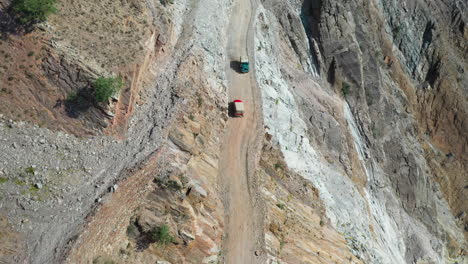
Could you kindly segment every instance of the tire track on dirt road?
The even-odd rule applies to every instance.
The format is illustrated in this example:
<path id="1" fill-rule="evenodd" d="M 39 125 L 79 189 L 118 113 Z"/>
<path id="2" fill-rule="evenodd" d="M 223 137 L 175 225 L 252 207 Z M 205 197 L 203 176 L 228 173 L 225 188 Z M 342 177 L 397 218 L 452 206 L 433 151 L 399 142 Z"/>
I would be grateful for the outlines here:
<path id="1" fill-rule="evenodd" d="M 254 174 L 258 154 L 261 148 L 261 106 L 259 93 L 254 76 L 253 48 L 253 24 L 256 7 L 255 1 L 247 0 L 238 0 L 234 4 L 229 26 L 229 35 L 227 51 L 229 59 L 227 73 L 229 84 L 229 102 L 239 98 L 245 102 L 245 116 L 241 118 L 230 118 L 227 125 L 226 138 L 221 150 L 220 167 L 220 185 L 223 191 L 226 225 L 223 246 L 223 251 L 225 255 L 225 264 L 240 264 L 263 263 L 263 255 L 258 256 L 263 247 L 263 233 L 262 214 L 258 204 L 259 198 L 255 184 Z M 250 73 L 243 74 L 238 72 L 238 63 L 240 55 L 249 55 L 251 67 Z"/>

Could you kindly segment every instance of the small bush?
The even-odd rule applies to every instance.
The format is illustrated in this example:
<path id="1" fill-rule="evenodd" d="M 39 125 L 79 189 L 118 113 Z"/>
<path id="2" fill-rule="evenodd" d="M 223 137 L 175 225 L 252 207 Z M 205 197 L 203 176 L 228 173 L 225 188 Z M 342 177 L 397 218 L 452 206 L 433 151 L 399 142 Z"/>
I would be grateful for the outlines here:
<path id="1" fill-rule="evenodd" d="M 347 96 L 349 94 L 350 88 L 350 84 L 346 83 L 348 82 L 343 81 L 342 84 L 342 91 L 344 96 Z"/>
<path id="2" fill-rule="evenodd" d="M 32 176 L 35 172 L 35 170 L 31 165 L 29 168 L 28 166 L 25 170 L 26 173 L 28 174 L 32 174 Z"/>
<path id="3" fill-rule="evenodd" d="M 159 244 L 164 246 L 169 244 L 175 242 L 175 239 L 170 235 L 169 228 L 167 225 L 162 225 L 162 226 L 155 228 L 150 233 L 152 241 L 156 242 Z"/>
<path id="4" fill-rule="evenodd" d="M 203 100 L 199 94 L 197 101 L 198 101 L 198 107 L 200 108 L 203 104 Z"/>
<path id="5" fill-rule="evenodd" d="M 30 57 L 34 55 L 34 51 L 32 51 L 28 53 L 27 56 Z"/>
<path id="6" fill-rule="evenodd" d="M 286 206 L 282 203 L 277 203 L 276 206 L 281 209 L 284 210 L 286 209 Z"/>
<path id="7" fill-rule="evenodd" d="M 27 184 L 23 181 L 19 179 L 15 179 L 14 181 L 14 185 L 15 184 L 19 186 L 23 186 Z"/>
<path id="8" fill-rule="evenodd" d="M 179 185 L 176 181 L 170 180 L 169 180 L 167 184 L 167 186 L 171 189 L 175 191 L 177 191 L 181 190 L 182 186 Z"/>
<path id="9" fill-rule="evenodd" d="M 279 163 L 275 163 L 274 166 L 275 170 L 282 169 L 282 165 Z"/>
<path id="10" fill-rule="evenodd" d="M 0 184 L 6 183 L 8 180 L 7 178 L 0 178 Z"/>
<path id="11" fill-rule="evenodd" d="M 16 15 L 18 21 L 23 24 L 28 24 L 40 22 L 45 21 L 49 15 L 56 12 L 57 10 L 55 6 L 56 0 L 14 0 L 12 4 L 12 9 Z"/>
<path id="12" fill-rule="evenodd" d="M 280 250 L 282 250 L 286 244 L 287 243 L 284 238 L 285 237 L 281 237 L 280 242 Z"/>
<path id="13" fill-rule="evenodd" d="M 75 92 L 70 92 L 72 93 L 69 93 L 67 97 L 67 101 L 71 101 L 72 102 L 76 100 L 77 100 L 78 96 L 79 95 Z"/>
<path id="14" fill-rule="evenodd" d="M 95 89 L 95 98 L 97 102 L 108 102 L 108 101 L 110 97 L 121 89 L 123 85 L 123 82 L 121 78 L 111 78 L 113 77 L 108 78 L 100 77 L 94 82 L 93 86 Z"/>

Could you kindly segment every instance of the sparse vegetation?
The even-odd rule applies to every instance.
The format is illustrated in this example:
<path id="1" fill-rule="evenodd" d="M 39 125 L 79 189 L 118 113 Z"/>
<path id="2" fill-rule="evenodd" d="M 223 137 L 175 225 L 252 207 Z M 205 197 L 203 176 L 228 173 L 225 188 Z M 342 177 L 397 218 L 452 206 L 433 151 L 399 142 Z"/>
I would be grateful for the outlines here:
<path id="1" fill-rule="evenodd" d="M 31 166 L 29 168 L 28 166 L 25 170 L 26 173 L 29 174 L 34 175 L 35 172 L 35 168 Z"/>
<path id="2" fill-rule="evenodd" d="M 27 184 L 23 181 L 19 179 L 15 179 L 14 182 L 15 184 L 19 186 L 23 186 Z"/>
<path id="3" fill-rule="evenodd" d="M 12 9 L 15 14 L 18 21 L 23 24 L 31 24 L 41 22 L 46 20 L 49 15 L 56 12 L 57 10 L 55 6 L 57 0 L 14 0 L 12 4 Z"/>
<path id="4" fill-rule="evenodd" d="M 77 100 L 78 96 L 79 95 L 75 92 L 72 92 L 68 94 L 67 99 L 69 101 L 73 101 Z"/>
<path id="5" fill-rule="evenodd" d="M 283 249 L 286 243 L 286 242 L 283 235 L 282 237 L 281 235 L 280 244 L 280 251 Z"/>
<path id="6" fill-rule="evenodd" d="M 276 206 L 281 209 L 284 210 L 286 209 L 286 206 L 282 203 L 277 203 Z"/>
<path id="7" fill-rule="evenodd" d="M 163 0 L 161 1 L 164 5 L 171 4 L 171 5 L 174 4 L 174 0 Z"/>
<path id="8" fill-rule="evenodd" d="M 177 182 L 173 180 L 169 180 L 167 183 L 167 186 L 171 189 L 175 191 L 177 191 L 181 190 L 182 186 L 180 186 Z"/>
<path id="9" fill-rule="evenodd" d="M 167 225 L 162 225 L 162 226 L 154 228 L 150 233 L 152 241 L 156 242 L 160 245 L 165 246 L 171 243 L 175 242 L 175 241 L 174 237 L 171 236 L 169 228 Z"/>
<path id="10" fill-rule="evenodd" d="M 199 109 L 203 104 L 203 99 L 199 94 L 197 99 L 198 105 Z"/>
<path id="11" fill-rule="evenodd" d="M 274 168 L 277 169 L 275 170 L 282 169 L 282 165 L 278 162 L 274 164 Z"/>
<path id="12" fill-rule="evenodd" d="M 29 189 L 30 193 L 35 193 L 39 191 L 39 188 L 34 185 L 31 185 Z"/>
<path id="13" fill-rule="evenodd" d="M 399 34 L 397 33 L 400 33 L 402 26 L 400 25 L 395 25 L 397 26 L 393 27 L 392 32 L 394 37 L 395 37 Z"/>
<path id="14" fill-rule="evenodd" d="M 0 93 L 11 94 L 12 93 L 11 90 L 8 89 L 4 87 L 0 90 Z"/>
<path id="15" fill-rule="evenodd" d="M 122 78 L 118 77 L 119 78 L 108 77 L 110 78 L 100 77 L 93 83 L 93 87 L 95 88 L 95 98 L 97 102 L 108 102 L 109 98 L 116 93 L 122 88 L 123 84 Z"/>
<path id="16" fill-rule="evenodd" d="M 116 262 L 111 259 L 105 257 L 99 256 L 100 257 L 95 258 L 92 263 L 95 264 L 116 264 L 114 263 Z"/>
<path id="17" fill-rule="evenodd" d="M 345 97 L 349 94 L 350 88 L 351 87 L 350 84 L 344 81 L 342 83 L 342 90 L 343 94 Z"/>
<path id="18" fill-rule="evenodd" d="M 7 178 L 0 178 L 0 184 L 6 183 L 8 180 Z"/>
<path id="19" fill-rule="evenodd" d="M 135 223 L 130 223 L 128 227 L 127 228 L 127 236 L 131 238 L 136 239 L 140 234 L 139 230 L 138 229 L 138 228 Z"/>

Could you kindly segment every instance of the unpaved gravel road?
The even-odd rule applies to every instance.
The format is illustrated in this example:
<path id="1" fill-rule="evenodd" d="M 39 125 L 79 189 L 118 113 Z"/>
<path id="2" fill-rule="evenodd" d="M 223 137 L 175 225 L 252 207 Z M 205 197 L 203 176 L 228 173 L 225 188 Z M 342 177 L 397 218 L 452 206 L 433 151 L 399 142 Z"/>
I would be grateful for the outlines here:
<path id="1" fill-rule="evenodd" d="M 229 28 L 230 35 L 227 49 L 229 62 L 228 70 L 229 92 L 229 102 L 239 98 L 245 102 L 245 118 L 231 118 L 228 122 L 225 141 L 222 147 L 220 163 L 220 174 L 221 186 L 224 192 L 224 199 L 226 219 L 226 226 L 224 244 L 225 264 L 237 264 L 260 263 L 263 256 L 255 256 L 261 252 L 262 230 L 259 214 L 254 203 L 256 192 L 252 182 L 253 170 L 249 169 L 255 166 L 255 155 L 258 136 L 259 106 L 259 97 L 256 92 L 256 84 L 252 73 L 244 74 L 238 72 L 238 65 L 239 57 L 251 51 L 252 35 L 252 22 L 255 11 L 254 4 L 249 0 L 238 0 L 234 5 Z M 251 69 L 255 66 L 250 56 Z"/>

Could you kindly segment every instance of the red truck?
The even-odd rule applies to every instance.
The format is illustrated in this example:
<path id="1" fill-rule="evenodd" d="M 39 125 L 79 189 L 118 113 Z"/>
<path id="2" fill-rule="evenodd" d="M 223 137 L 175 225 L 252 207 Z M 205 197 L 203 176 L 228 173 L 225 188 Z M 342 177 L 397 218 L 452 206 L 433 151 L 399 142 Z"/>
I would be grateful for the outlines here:
<path id="1" fill-rule="evenodd" d="M 233 113 L 235 117 L 243 117 L 244 115 L 244 105 L 243 101 L 239 100 L 234 100 L 233 103 Z"/>

